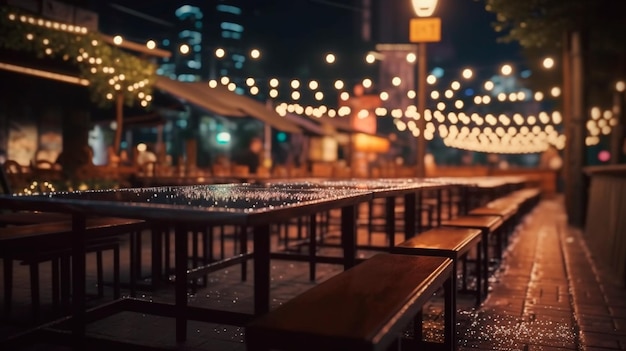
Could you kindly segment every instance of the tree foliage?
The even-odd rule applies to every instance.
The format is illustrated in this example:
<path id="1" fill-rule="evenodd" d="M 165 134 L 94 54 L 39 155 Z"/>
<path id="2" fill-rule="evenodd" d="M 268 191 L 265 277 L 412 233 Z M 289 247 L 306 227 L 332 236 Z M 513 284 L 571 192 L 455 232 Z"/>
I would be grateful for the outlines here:
<path id="1" fill-rule="evenodd" d="M 524 48 L 526 57 L 533 58 L 537 61 L 544 55 L 554 55 L 558 58 L 568 33 L 581 32 L 586 61 L 586 77 L 589 90 L 592 94 L 591 103 L 602 103 L 610 94 L 601 94 L 597 92 L 609 92 L 617 80 L 624 79 L 626 71 L 625 67 L 626 43 L 623 39 L 623 33 L 626 33 L 626 13 L 621 8 L 621 1 L 607 0 L 484 0 L 486 10 L 496 15 L 496 21 L 492 24 L 495 31 L 501 33 L 500 42 L 517 41 Z M 546 80 L 546 74 L 537 69 L 534 85 Z"/>
<path id="2" fill-rule="evenodd" d="M 102 107 L 112 106 L 114 102 L 114 96 L 122 93 L 126 106 L 132 106 L 152 93 L 152 85 L 156 77 L 156 65 L 149 61 L 126 52 L 115 46 L 107 44 L 99 33 L 95 32 L 69 30 L 69 26 L 42 19 L 34 19 L 26 12 L 3 5 L 0 9 L 0 48 L 33 55 L 40 59 L 56 60 L 74 65 L 78 68 L 80 77 L 88 81 L 92 101 Z"/>

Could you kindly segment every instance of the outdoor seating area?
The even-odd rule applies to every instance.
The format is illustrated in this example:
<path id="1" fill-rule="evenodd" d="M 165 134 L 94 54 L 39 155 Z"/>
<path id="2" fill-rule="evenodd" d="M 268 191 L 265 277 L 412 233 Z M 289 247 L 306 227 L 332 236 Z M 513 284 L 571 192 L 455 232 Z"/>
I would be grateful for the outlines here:
<path id="1" fill-rule="evenodd" d="M 468 341 L 463 322 L 466 315 L 481 309 L 488 303 L 499 273 L 506 269 L 507 253 L 537 206 L 542 203 L 542 190 L 518 175 L 502 177 L 338 179 L 318 178 L 270 179 L 248 182 L 64 192 L 48 195 L 0 196 L 0 203 L 7 212 L 0 232 L 4 276 L 3 315 L 9 330 L 14 328 L 20 332 L 6 334 L 0 343 L 11 349 L 29 349 L 35 340 L 79 348 L 115 347 L 154 347 L 150 339 L 126 341 L 113 335 L 105 337 L 91 326 L 106 330 L 120 323 L 106 321 L 129 312 L 173 320 L 166 328 L 173 344 L 187 343 L 195 336 L 188 329 L 197 323 L 235 327 L 242 331 L 240 339 L 246 349 L 385 349 L 416 344 L 419 349 L 441 348 L 453 351 Z M 298 266 L 303 278 L 292 281 L 275 273 L 276 265 Z M 12 281 L 21 279 L 13 260 L 30 267 L 29 285 L 21 288 Z M 226 297 L 233 283 L 245 302 L 236 296 Z M 17 291 L 30 291 L 31 300 L 20 299 Z M 441 306 L 436 314 L 444 319 L 433 318 L 431 306 Z M 381 226 L 370 225 L 375 218 L 384 220 Z M 219 282 L 228 273 L 230 284 Z M 288 295 L 277 291 L 282 288 L 293 291 Z M 51 287 L 42 277 L 52 276 Z M 38 265 L 51 261 L 49 269 Z M 232 304 L 219 301 L 232 298 Z"/>
<path id="2" fill-rule="evenodd" d="M 511 0 L 458 1 L 418 0 L 127 1 L 9 0 L 0 2 L 0 79 L 4 87 L 0 96 L 0 351 L 393 351 L 397 350 L 496 351 L 626 351 L 626 42 L 622 38 L 626 15 L 617 1 L 553 0 L 522 2 Z"/>

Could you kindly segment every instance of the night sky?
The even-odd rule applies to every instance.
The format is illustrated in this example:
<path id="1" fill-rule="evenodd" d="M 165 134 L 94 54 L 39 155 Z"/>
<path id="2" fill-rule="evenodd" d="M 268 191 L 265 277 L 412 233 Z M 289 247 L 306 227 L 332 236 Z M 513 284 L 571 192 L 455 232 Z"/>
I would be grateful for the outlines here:
<path id="1" fill-rule="evenodd" d="M 308 73 L 301 67 L 323 61 L 323 52 L 354 46 L 359 37 L 354 21 L 355 12 L 351 0 L 251 0 L 247 0 L 246 4 L 253 4 L 256 9 L 250 26 L 246 30 L 245 37 L 252 47 L 253 42 L 263 49 L 267 71 L 279 70 L 281 74 L 304 75 Z M 518 45 L 496 43 L 497 34 L 493 30 L 490 24 L 496 16 L 485 11 L 483 1 L 469 0 L 440 0 L 436 15 L 442 18 L 442 42 L 429 44 L 429 67 L 439 66 L 445 69 L 461 69 L 467 66 L 482 70 L 495 72 L 502 62 L 521 62 Z M 98 10 L 101 15 L 101 27 L 104 32 L 113 32 L 118 28 L 124 28 L 122 33 L 137 40 L 145 40 L 161 31 L 165 32 L 172 29 L 160 21 L 173 23 L 173 11 L 178 5 L 189 1 L 167 1 L 127 0 L 118 3 L 125 7 L 146 14 L 154 19 L 135 17 L 112 7 L 110 2 L 100 2 Z M 410 0 L 385 0 L 385 6 L 398 6 L 398 1 Z M 133 25 L 128 26 L 128 21 L 134 21 Z"/>

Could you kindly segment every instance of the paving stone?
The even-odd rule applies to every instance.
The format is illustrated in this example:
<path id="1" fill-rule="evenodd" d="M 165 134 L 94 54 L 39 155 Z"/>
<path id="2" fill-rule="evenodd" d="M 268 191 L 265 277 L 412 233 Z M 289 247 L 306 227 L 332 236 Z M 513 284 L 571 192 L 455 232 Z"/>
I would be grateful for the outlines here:
<path id="1" fill-rule="evenodd" d="M 614 349 L 620 349 L 620 342 L 617 337 L 613 337 L 604 333 L 589 332 L 585 332 L 582 338 L 585 346 L 592 347 Z"/>

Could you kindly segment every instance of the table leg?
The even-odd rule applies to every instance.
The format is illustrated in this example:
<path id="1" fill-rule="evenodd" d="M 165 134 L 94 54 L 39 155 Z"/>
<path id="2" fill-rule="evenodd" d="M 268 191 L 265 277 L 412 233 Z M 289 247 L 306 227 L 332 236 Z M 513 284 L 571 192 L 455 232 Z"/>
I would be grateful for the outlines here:
<path id="1" fill-rule="evenodd" d="M 240 254 L 244 255 L 248 253 L 248 227 L 243 225 L 240 229 L 241 231 L 239 239 L 240 250 Z M 241 277 L 242 281 L 246 281 L 247 279 L 247 271 L 248 263 L 246 258 L 241 264 Z"/>
<path id="2" fill-rule="evenodd" d="M 151 237 L 152 245 L 151 252 L 152 256 L 151 271 L 151 279 L 152 287 L 155 288 L 161 283 L 162 277 L 162 263 L 163 258 L 162 249 L 162 234 L 159 228 L 160 226 L 155 223 L 151 224 Z"/>
<path id="3" fill-rule="evenodd" d="M 176 336 L 176 342 L 182 342 L 186 341 L 187 321 L 186 316 L 187 302 L 187 261 L 188 247 L 187 228 L 182 224 L 175 224 L 175 296 Z"/>
<path id="4" fill-rule="evenodd" d="M 390 196 L 385 198 L 385 217 L 386 232 L 388 239 L 389 247 L 391 248 L 395 246 L 395 196 Z"/>
<path id="5" fill-rule="evenodd" d="M 356 264 L 356 205 L 343 207 L 341 210 L 341 238 L 343 250 L 344 266 L 346 270 L 352 267 Z"/>
<path id="6" fill-rule="evenodd" d="M 437 189 L 436 191 L 437 205 L 436 203 L 437 209 L 437 226 L 441 226 L 442 218 L 442 191 L 441 189 Z"/>
<path id="7" fill-rule="evenodd" d="M 415 235 L 416 227 L 416 193 L 412 193 L 404 195 L 404 202 L 405 206 L 404 215 L 405 228 L 404 239 L 408 240 Z"/>
<path id="8" fill-rule="evenodd" d="M 84 349 L 85 345 L 86 304 L 85 302 L 86 278 L 86 219 L 83 214 L 73 214 L 72 219 L 72 244 L 72 311 L 72 317 L 71 322 L 74 349 Z"/>
<path id="9" fill-rule="evenodd" d="M 268 312 L 270 308 L 270 260 L 269 256 L 270 250 L 270 227 L 268 223 L 264 225 L 258 225 L 253 228 L 253 244 L 254 266 L 254 315 L 260 315 Z"/>

